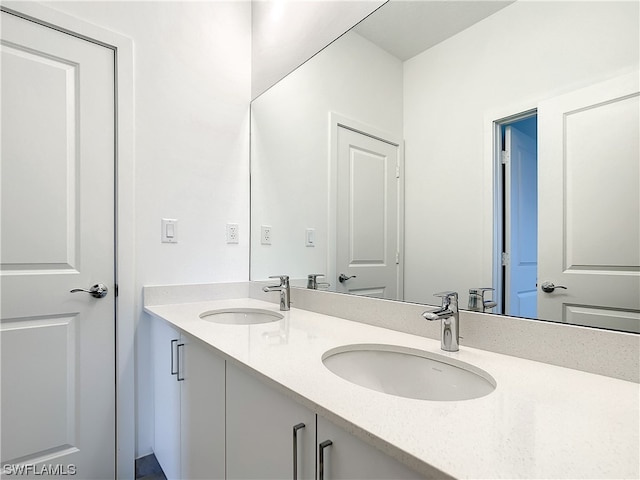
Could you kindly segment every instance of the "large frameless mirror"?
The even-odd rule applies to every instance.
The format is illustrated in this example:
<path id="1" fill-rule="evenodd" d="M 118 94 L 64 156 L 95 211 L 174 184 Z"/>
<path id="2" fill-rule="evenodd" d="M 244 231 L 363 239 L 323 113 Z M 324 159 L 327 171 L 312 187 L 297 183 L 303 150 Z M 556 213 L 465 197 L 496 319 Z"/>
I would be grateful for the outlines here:
<path id="1" fill-rule="evenodd" d="M 640 55 L 638 2 L 599 2 L 391 1 L 251 102 L 251 280 L 265 280 L 271 275 L 288 274 L 295 285 L 306 289 L 309 274 L 323 274 L 315 284 L 334 291 L 429 304 L 438 303 L 433 294 L 445 290 L 458 291 L 462 308 L 634 332 L 640 331 L 640 203 L 638 61 Z"/>

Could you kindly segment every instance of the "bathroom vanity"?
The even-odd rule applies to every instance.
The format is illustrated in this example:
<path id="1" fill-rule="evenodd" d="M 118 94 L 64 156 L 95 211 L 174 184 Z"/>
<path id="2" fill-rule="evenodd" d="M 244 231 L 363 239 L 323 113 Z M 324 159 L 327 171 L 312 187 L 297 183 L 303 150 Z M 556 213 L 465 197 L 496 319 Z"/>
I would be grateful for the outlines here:
<path id="1" fill-rule="evenodd" d="M 280 312 L 276 296 L 262 296 L 247 283 L 210 286 L 145 287 L 145 311 L 152 315 L 155 397 L 156 454 L 168 478 L 291 478 L 295 464 L 297 478 L 637 478 L 639 474 L 639 442 L 638 433 L 640 389 L 637 383 L 465 346 L 465 316 L 461 320 L 461 344 L 459 353 L 442 352 L 436 329 L 434 339 L 299 308 L 294 290 L 291 311 Z M 328 353 L 365 345 L 373 348 L 412 349 L 443 362 L 469 366 L 490 376 L 495 390 L 468 400 L 425 400 L 389 394 L 348 381 L 328 369 L 323 362 Z M 251 320 L 215 319 L 217 312 L 236 312 L 252 308 L 270 315 L 268 321 Z M 395 372 L 398 377 L 413 375 L 409 370 Z M 418 317 L 417 322 L 432 323 Z"/>

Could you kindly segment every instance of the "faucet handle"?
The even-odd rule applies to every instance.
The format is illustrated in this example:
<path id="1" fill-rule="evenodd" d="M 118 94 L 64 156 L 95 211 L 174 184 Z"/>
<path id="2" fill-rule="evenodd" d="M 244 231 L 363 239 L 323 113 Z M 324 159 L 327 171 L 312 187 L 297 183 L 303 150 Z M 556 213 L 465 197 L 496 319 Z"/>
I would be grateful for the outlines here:
<path id="1" fill-rule="evenodd" d="M 458 298 L 458 293 L 454 291 L 444 291 L 442 292 L 434 293 L 434 296 L 443 298 L 442 299 L 442 308 L 447 308 L 453 300 L 457 306 Z"/>
<path id="2" fill-rule="evenodd" d="M 450 304 L 452 299 L 457 303 L 458 299 L 458 293 L 454 291 L 444 291 L 442 292 L 434 293 L 434 296 L 443 298 L 442 299 L 442 307 L 446 307 Z"/>
<path id="3" fill-rule="evenodd" d="M 289 276 L 287 275 L 276 275 L 274 276 L 269 276 L 269 278 L 279 279 L 280 281 L 280 285 L 278 286 L 286 286 L 289 282 Z"/>
<path id="4" fill-rule="evenodd" d="M 270 275 L 269 278 L 279 278 L 280 280 L 280 285 L 284 285 L 284 282 L 288 282 L 289 280 L 289 275 Z"/>
<path id="5" fill-rule="evenodd" d="M 481 298 L 484 303 L 485 297 L 485 293 L 488 291 L 494 291 L 495 289 L 491 287 L 482 287 L 480 288 L 473 288 L 469 289 L 469 294 L 474 295 L 479 295 Z"/>

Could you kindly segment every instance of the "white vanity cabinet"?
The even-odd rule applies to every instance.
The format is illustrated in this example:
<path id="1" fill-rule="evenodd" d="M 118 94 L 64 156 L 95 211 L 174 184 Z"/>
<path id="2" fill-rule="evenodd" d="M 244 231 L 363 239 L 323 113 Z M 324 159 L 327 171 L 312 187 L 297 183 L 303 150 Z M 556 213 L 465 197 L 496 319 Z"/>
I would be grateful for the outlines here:
<path id="1" fill-rule="evenodd" d="M 227 480 L 283 479 L 289 478 L 321 480 L 319 455 L 321 443 L 330 440 L 331 444 L 323 449 L 324 464 L 323 473 L 324 480 L 352 479 L 356 478 L 401 480 L 424 478 L 399 462 L 336 426 L 232 364 L 227 362 Z M 297 454 L 297 477 L 293 477 L 293 461 Z M 293 437 L 294 426 L 304 424 Z"/>
<path id="2" fill-rule="evenodd" d="M 163 321 L 154 321 L 152 325 L 154 384 L 154 452 L 165 474 L 168 479 L 224 479 L 225 473 L 225 361 L 218 357 L 199 341 L 189 335 L 181 334 Z"/>
<path id="3" fill-rule="evenodd" d="M 297 479 L 315 479 L 315 414 L 231 363 L 227 361 L 227 379 L 226 383 L 227 399 L 227 480 L 270 479 L 284 479 L 293 478 L 294 456 L 297 460 Z"/>

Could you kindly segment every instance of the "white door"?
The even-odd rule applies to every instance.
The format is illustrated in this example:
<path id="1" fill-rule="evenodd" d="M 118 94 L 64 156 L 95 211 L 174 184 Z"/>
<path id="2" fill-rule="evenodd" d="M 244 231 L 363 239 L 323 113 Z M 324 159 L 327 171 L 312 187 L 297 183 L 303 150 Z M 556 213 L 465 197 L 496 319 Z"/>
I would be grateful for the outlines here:
<path id="1" fill-rule="evenodd" d="M 1 264 L 1 415 L 2 429 L 1 458 L 4 473 L 22 472 L 40 478 L 75 474 L 75 478 L 115 478 L 115 379 L 114 206 L 114 51 L 2 11 L 1 53 L 2 57 Z M 110 289 L 104 298 L 95 298 L 86 292 L 70 293 L 75 288 L 87 289 L 100 282 Z"/>
<path id="2" fill-rule="evenodd" d="M 537 144 L 535 139 L 527 135 L 514 126 L 508 126 L 505 130 L 506 171 L 505 176 L 506 181 L 505 222 L 506 226 L 505 249 L 508 257 L 505 282 L 506 304 L 506 314 L 530 318 L 537 318 L 537 290 L 536 285 L 537 273 Z"/>
<path id="3" fill-rule="evenodd" d="M 538 287 L 542 288 L 545 281 L 565 288 L 547 292 L 540 290 L 538 297 L 539 318 L 560 320 L 568 323 L 640 332 L 640 121 L 639 78 L 637 73 L 615 79 L 545 101 L 539 107 L 539 261 Z"/>
<path id="4" fill-rule="evenodd" d="M 399 230 L 399 147 L 372 137 L 343 127 L 338 127 L 337 204 L 336 287 L 338 291 L 390 299 L 400 299 Z"/>

